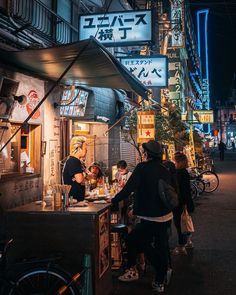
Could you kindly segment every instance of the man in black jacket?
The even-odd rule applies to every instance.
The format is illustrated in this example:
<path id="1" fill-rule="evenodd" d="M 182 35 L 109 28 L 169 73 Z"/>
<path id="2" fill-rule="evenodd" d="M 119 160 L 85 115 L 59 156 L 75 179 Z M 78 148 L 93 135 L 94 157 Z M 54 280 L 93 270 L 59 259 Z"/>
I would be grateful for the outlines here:
<path id="1" fill-rule="evenodd" d="M 144 251 L 148 259 L 153 266 L 156 272 L 155 280 L 152 282 L 153 289 L 159 292 L 164 292 L 164 280 L 167 272 L 168 264 L 168 228 L 173 217 L 172 212 L 166 208 L 161 199 L 158 192 L 158 179 L 161 178 L 170 184 L 170 172 L 161 164 L 162 152 L 161 145 L 157 142 L 151 139 L 149 142 L 142 145 L 147 161 L 139 163 L 136 167 L 123 189 L 112 199 L 112 203 L 116 204 L 122 200 L 126 199 L 134 191 L 134 214 L 140 218 L 141 222 L 137 224 L 133 231 L 128 236 L 127 242 L 128 258 L 128 269 L 123 275 L 119 277 L 119 280 L 124 281 L 130 281 L 137 280 L 139 277 L 136 267 L 136 258 L 141 249 Z"/>

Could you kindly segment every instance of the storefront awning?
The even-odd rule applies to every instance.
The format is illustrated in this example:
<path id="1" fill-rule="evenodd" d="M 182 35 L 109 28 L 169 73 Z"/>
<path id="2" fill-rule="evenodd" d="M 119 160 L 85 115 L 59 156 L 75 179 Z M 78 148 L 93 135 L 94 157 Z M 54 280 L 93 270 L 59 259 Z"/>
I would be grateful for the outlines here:
<path id="1" fill-rule="evenodd" d="M 63 83 L 67 85 L 75 84 L 76 85 L 117 89 L 123 89 L 129 91 L 133 91 L 144 98 L 147 98 L 148 94 L 148 89 L 121 64 L 107 49 L 94 38 L 89 39 L 77 42 L 72 44 L 62 45 L 53 48 L 33 49 L 21 51 L 0 51 L 0 59 L 5 63 L 15 66 L 38 76 L 49 80 L 56 81 L 75 58 L 78 56 L 77 60 L 70 69 L 64 76 L 61 81 Z"/>

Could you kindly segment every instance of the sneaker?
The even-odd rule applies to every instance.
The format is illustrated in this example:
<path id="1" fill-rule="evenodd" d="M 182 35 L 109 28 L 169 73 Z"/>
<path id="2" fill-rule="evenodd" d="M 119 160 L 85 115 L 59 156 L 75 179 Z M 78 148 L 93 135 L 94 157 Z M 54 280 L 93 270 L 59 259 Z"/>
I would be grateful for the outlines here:
<path id="1" fill-rule="evenodd" d="M 185 248 L 192 249 L 194 248 L 194 245 L 192 241 L 190 240 L 188 240 L 185 246 Z"/>
<path id="2" fill-rule="evenodd" d="M 172 252 L 173 255 L 187 255 L 187 252 L 185 246 L 179 246 L 175 248 Z"/>
<path id="3" fill-rule="evenodd" d="M 173 270 L 170 268 L 167 270 L 166 278 L 165 276 L 164 284 L 168 285 L 170 282 L 172 275 Z"/>
<path id="4" fill-rule="evenodd" d="M 154 291 L 156 291 L 160 293 L 164 292 L 164 284 L 159 283 L 155 281 L 152 282 L 152 287 Z"/>
<path id="5" fill-rule="evenodd" d="M 139 275 L 138 271 L 134 268 L 129 268 L 131 269 L 126 270 L 124 274 L 118 277 L 118 280 L 123 282 L 127 282 L 134 281 L 139 279 Z"/>

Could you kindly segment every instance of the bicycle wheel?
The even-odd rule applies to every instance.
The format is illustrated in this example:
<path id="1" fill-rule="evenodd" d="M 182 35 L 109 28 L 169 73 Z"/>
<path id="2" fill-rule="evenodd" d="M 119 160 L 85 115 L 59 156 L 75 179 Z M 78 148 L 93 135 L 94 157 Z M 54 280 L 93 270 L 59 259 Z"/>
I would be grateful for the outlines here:
<path id="1" fill-rule="evenodd" d="M 190 186 L 191 192 L 191 196 L 193 200 L 197 198 L 198 196 L 198 190 L 195 184 L 191 181 Z"/>
<path id="2" fill-rule="evenodd" d="M 68 295 L 79 295 L 80 293 L 77 287 L 69 275 L 60 269 L 54 268 L 56 267 L 50 268 L 46 267 L 40 267 L 31 269 L 20 275 L 16 280 L 14 286 L 9 293 L 9 295 L 55 295 L 59 294 Z M 59 290 L 64 286 L 69 286 L 63 293 L 59 293 Z"/>
<path id="3" fill-rule="evenodd" d="M 201 179 L 195 179 L 194 183 L 197 187 L 199 195 L 201 195 L 205 190 L 205 182 Z"/>
<path id="4" fill-rule="evenodd" d="M 201 179 L 204 181 L 205 185 L 205 192 L 208 193 L 214 192 L 218 187 L 219 185 L 219 179 L 216 173 L 215 173 L 211 171 L 203 171 L 200 175 Z"/>

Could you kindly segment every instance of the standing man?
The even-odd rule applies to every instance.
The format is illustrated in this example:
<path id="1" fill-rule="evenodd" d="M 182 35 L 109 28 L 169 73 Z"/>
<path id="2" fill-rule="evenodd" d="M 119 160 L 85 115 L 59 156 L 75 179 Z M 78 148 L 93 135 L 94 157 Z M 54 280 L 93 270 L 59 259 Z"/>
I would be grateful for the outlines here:
<path id="1" fill-rule="evenodd" d="M 220 154 L 220 160 L 223 161 L 224 161 L 224 153 L 226 149 L 226 147 L 225 142 L 224 144 L 222 140 L 221 140 L 218 146 Z"/>
<path id="2" fill-rule="evenodd" d="M 150 141 L 142 145 L 147 161 L 139 163 L 134 170 L 132 174 L 123 188 L 112 200 L 112 204 L 116 204 L 122 200 L 128 198 L 131 193 L 134 192 L 134 204 L 133 211 L 136 216 L 140 218 L 140 223 L 136 224 L 135 228 L 129 234 L 127 240 L 128 262 L 128 270 L 118 279 L 125 282 L 136 280 L 140 277 L 139 276 L 136 266 L 136 259 L 141 248 L 156 271 L 155 278 L 152 284 L 153 289 L 158 292 L 164 292 L 164 280 L 167 273 L 168 265 L 168 228 L 173 217 L 172 212 L 164 206 L 158 192 L 158 179 L 161 178 L 170 184 L 170 172 L 161 164 L 162 158 L 162 152 L 161 145 L 157 142 L 151 139 Z"/>
<path id="3" fill-rule="evenodd" d="M 73 137 L 70 144 L 70 154 L 64 166 L 63 171 L 63 180 L 64 184 L 66 184 L 71 185 L 71 189 L 69 193 L 69 196 L 71 196 L 78 201 L 83 201 L 85 196 L 85 168 L 83 164 L 83 160 L 86 156 L 87 151 L 86 142 L 86 138 L 77 136 L 78 137 Z"/>

